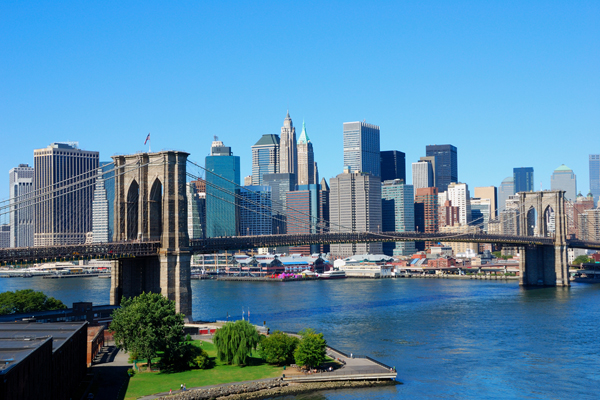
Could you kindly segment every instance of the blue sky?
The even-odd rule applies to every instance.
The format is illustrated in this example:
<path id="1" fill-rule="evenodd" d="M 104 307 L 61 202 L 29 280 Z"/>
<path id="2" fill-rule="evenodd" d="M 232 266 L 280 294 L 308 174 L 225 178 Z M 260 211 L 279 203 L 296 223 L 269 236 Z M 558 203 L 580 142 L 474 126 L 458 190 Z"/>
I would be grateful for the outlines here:
<path id="1" fill-rule="evenodd" d="M 251 146 L 265 133 L 279 133 L 288 107 L 299 136 L 303 118 L 313 145 L 321 176 L 329 179 L 342 171 L 342 122 L 363 120 L 381 126 L 381 149 L 405 151 L 409 176 L 410 164 L 425 154 L 425 145 L 450 143 L 458 147 L 459 179 L 472 187 L 497 185 L 518 166 L 534 166 L 536 187 L 550 188 L 550 175 L 562 162 L 572 168 L 578 176 L 578 190 L 588 192 L 588 153 L 600 153 L 600 1 L 524 1 L 256 2 L 34 2 L 0 1 L 0 133 L 2 140 L 0 198 L 8 198 L 8 170 L 20 163 L 33 163 L 33 150 L 55 141 L 79 141 L 82 149 L 100 151 L 101 159 L 144 150 L 144 137 L 151 131 L 152 150 L 175 149 L 191 152 L 190 159 L 203 162 L 215 134 L 241 158 L 242 176 L 251 174 Z"/>

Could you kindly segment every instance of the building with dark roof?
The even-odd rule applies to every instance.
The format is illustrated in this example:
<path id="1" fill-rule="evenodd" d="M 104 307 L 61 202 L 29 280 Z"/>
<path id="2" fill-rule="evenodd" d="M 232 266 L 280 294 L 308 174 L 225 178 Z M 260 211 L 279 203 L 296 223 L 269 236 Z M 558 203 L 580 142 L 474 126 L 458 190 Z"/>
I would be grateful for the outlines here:
<path id="1" fill-rule="evenodd" d="M 278 135 L 272 134 L 264 134 L 256 143 L 252 148 L 252 185 L 263 185 L 262 179 L 264 174 L 268 174 L 279 173 L 280 161 L 280 139 Z"/>

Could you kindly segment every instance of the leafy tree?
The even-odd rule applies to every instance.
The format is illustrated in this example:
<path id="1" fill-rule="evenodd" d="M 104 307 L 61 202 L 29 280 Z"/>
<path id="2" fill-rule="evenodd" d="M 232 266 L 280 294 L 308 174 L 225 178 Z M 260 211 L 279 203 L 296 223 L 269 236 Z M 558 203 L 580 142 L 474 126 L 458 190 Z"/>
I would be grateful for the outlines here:
<path id="1" fill-rule="evenodd" d="M 300 341 L 298 338 L 286 334 L 280 331 L 276 331 L 268 337 L 263 337 L 260 343 L 260 355 L 269 363 L 279 365 L 290 363 L 294 360 L 294 352 Z"/>
<path id="2" fill-rule="evenodd" d="M 585 255 L 580 255 L 573 260 L 572 264 L 575 265 L 581 265 L 582 263 L 586 263 L 591 262 L 591 259 Z"/>
<path id="3" fill-rule="evenodd" d="M 215 334 L 213 338 L 213 342 L 217 348 L 217 355 L 220 360 L 228 364 L 246 365 L 252 349 L 256 350 L 259 342 L 259 334 L 255 327 L 246 321 L 240 320 L 241 321 L 229 322 L 223 325 Z"/>
<path id="4" fill-rule="evenodd" d="M 315 367 L 323 363 L 326 357 L 326 342 L 322 333 L 317 334 L 313 329 L 306 329 L 300 332 L 301 339 L 294 353 L 296 364 L 309 367 L 310 368 Z"/>
<path id="5" fill-rule="evenodd" d="M 60 301 L 52 297 L 49 297 L 42 292 L 29 289 L 25 289 L 23 290 L 17 290 L 14 292 L 9 291 L 0 293 L 0 315 L 4 315 L 16 313 L 27 313 L 41 311 L 67 309 L 67 306 Z"/>
<path id="6" fill-rule="evenodd" d="M 163 352 L 162 361 L 165 366 L 180 369 L 186 367 L 189 354 L 189 345 L 185 340 L 183 331 L 184 325 L 184 315 L 176 312 L 174 302 L 157 293 L 143 293 L 137 297 L 127 298 L 122 301 L 121 308 L 114 311 L 110 329 L 114 334 L 115 343 L 121 348 L 128 352 L 135 353 L 140 357 L 148 361 L 148 366 L 151 366 L 152 359 L 157 357 L 159 352 Z"/>

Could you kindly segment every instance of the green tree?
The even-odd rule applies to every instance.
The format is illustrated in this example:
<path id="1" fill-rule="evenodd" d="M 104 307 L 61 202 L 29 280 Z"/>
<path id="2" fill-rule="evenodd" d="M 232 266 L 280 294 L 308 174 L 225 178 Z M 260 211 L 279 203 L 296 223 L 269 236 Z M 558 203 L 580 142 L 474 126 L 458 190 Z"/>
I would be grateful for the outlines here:
<path id="1" fill-rule="evenodd" d="M 572 265 L 581 265 L 582 263 L 586 263 L 591 262 L 591 259 L 585 255 L 580 255 L 573 260 Z"/>
<path id="2" fill-rule="evenodd" d="M 4 315 L 18 313 L 27 313 L 41 311 L 67 309 L 67 306 L 60 301 L 52 297 L 49 297 L 42 292 L 29 289 L 24 289 L 13 292 L 9 291 L 0 293 L 0 315 Z"/>
<path id="3" fill-rule="evenodd" d="M 259 349 L 261 356 L 269 363 L 279 365 L 290 363 L 294 360 L 294 352 L 300 341 L 297 337 L 290 336 L 280 331 L 275 331 L 274 333 L 267 337 L 262 338 Z"/>
<path id="4" fill-rule="evenodd" d="M 306 329 L 300 332 L 301 339 L 294 353 L 294 357 L 297 365 L 306 366 L 310 368 L 318 366 L 324 362 L 326 357 L 326 342 L 322 333 L 317 334 L 313 329 Z"/>
<path id="5" fill-rule="evenodd" d="M 228 322 L 214 334 L 213 341 L 217 349 L 217 355 L 220 360 L 228 364 L 242 365 L 246 365 L 253 349 L 256 350 L 259 342 L 259 334 L 255 327 L 246 321 L 241 320 L 233 322 Z"/>
<path id="6" fill-rule="evenodd" d="M 153 358 L 157 357 L 159 352 L 163 352 L 162 359 L 163 364 L 168 368 L 182 369 L 188 366 L 189 345 L 185 340 L 183 331 L 184 325 L 184 315 L 176 312 L 174 302 L 157 293 L 143 293 L 136 297 L 123 299 L 121 307 L 113 312 L 113 320 L 109 328 L 114 334 L 115 343 L 121 348 L 128 352 L 136 353 L 142 359 L 146 359 L 150 367 Z"/>

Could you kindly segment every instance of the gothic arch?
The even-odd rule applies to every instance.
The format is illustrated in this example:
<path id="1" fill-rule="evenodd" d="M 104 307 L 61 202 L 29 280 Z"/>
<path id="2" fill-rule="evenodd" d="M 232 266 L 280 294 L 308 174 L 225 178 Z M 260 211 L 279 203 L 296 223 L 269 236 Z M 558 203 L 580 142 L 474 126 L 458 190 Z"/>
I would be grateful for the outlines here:
<path id="1" fill-rule="evenodd" d="M 159 178 L 157 177 L 152 184 L 148 199 L 148 211 L 149 233 L 149 240 L 160 240 L 162 231 L 162 210 L 163 190 L 163 186 Z"/>
<path id="2" fill-rule="evenodd" d="M 139 219 L 138 215 L 139 207 L 139 195 L 140 191 L 139 186 L 136 180 L 133 180 L 131 183 L 127 192 L 126 200 L 125 221 L 126 240 L 135 240 L 138 238 L 139 226 Z"/>

